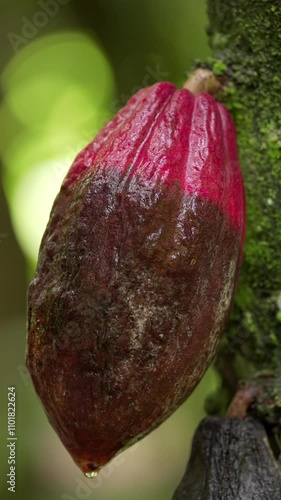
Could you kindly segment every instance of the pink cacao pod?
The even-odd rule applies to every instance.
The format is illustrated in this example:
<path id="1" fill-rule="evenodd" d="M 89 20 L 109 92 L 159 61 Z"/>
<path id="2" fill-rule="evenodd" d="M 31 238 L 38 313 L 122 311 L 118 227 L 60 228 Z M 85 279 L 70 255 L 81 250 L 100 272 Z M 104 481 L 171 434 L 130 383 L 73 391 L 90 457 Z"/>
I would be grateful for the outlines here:
<path id="1" fill-rule="evenodd" d="M 65 179 L 54 203 L 49 222 L 42 240 L 36 274 L 29 288 L 29 328 L 27 363 L 35 387 L 51 423 L 78 466 L 88 475 L 99 469 L 117 453 L 151 431 L 170 415 L 191 393 L 214 358 L 232 302 L 241 262 L 245 223 L 245 207 L 243 183 L 238 162 L 235 128 L 228 111 L 210 95 L 204 92 L 196 95 L 185 89 L 178 90 L 171 83 L 163 82 L 139 91 L 116 116 L 76 158 Z"/>

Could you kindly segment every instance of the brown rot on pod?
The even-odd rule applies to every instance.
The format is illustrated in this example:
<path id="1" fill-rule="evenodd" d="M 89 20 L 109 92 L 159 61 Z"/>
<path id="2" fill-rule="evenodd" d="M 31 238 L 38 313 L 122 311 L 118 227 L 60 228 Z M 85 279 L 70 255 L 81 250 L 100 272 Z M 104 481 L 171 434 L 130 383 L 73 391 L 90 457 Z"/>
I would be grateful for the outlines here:
<path id="1" fill-rule="evenodd" d="M 227 109 L 211 95 L 206 80 L 201 78 L 181 90 L 166 81 L 139 91 L 101 131 L 93 141 L 78 155 L 65 178 L 53 206 L 40 249 L 37 270 L 29 288 L 29 322 L 27 363 L 36 391 L 42 402 L 50 422 L 76 463 L 86 475 L 92 476 L 120 451 L 148 433 L 162 422 L 183 402 L 196 386 L 214 357 L 230 310 L 241 264 L 245 225 L 245 204 L 243 182 L 238 161 L 235 127 Z"/>

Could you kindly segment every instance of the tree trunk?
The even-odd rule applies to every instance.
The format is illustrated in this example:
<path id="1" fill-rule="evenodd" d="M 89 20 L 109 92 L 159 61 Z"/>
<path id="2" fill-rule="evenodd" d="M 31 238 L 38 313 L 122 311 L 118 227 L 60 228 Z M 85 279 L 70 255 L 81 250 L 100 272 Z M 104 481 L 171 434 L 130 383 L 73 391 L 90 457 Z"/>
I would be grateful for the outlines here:
<path id="1" fill-rule="evenodd" d="M 274 409 L 264 408 L 263 404 L 255 404 L 258 417 L 269 420 L 268 411 L 272 414 L 269 419 L 281 424 L 281 238 L 281 5 L 279 0 L 208 0 L 208 11 L 210 23 L 208 33 L 214 57 L 202 66 L 209 67 L 216 74 L 220 76 L 225 85 L 221 99 L 230 111 L 236 123 L 241 164 L 244 175 L 247 200 L 247 229 L 243 267 L 234 309 L 217 361 L 217 367 L 222 375 L 224 384 L 230 396 L 236 391 L 237 379 L 255 379 L 255 383 L 261 384 Z M 221 398 L 217 397 L 215 403 L 217 409 Z"/>
<path id="2" fill-rule="evenodd" d="M 247 229 L 243 267 L 234 309 L 216 361 L 216 367 L 222 377 L 222 388 L 207 401 L 206 410 L 211 414 L 225 414 L 226 409 L 239 387 L 239 381 L 246 381 L 247 390 L 240 387 L 239 395 L 231 406 L 230 415 L 239 417 L 241 424 L 233 428 L 231 417 L 219 423 L 210 419 L 201 423 L 194 439 L 193 450 L 186 474 L 174 497 L 178 500 L 206 499 L 281 499 L 279 469 L 277 476 L 273 477 L 279 467 L 272 455 L 264 471 L 264 489 L 256 482 L 257 476 L 252 468 L 247 468 L 258 449 L 265 445 L 266 437 L 262 437 L 263 427 L 257 420 L 264 425 L 276 456 L 280 454 L 281 406 L 281 5 L 280 0 L 208 0 L 209 27 L 207 31 L 214 56 L 206 62 L 199 61 L 197 66 L 211 69 L 222 80 L 223 88 L 220 98 L 230 111 L 236 123 L 241 165 L 244 175 L 247 200 Z M 240 465 L 244 462 L 250 439 L 256 439 L 249 462 L 244 471 Z M 249 485 L 256 485 L 256 491 L 249 489 L 247 495 L 239 495 L 239 486 L 249 477 Z M 241 405 L 241 392 L 250 392 L 253 396 Z M 243 418 L 250 414 L 253 418 L 250 428 Z M 215 459 L 223 461 L 214 467 Z M 238 440 L 236 448 L 232 439 Z M 245 432 L 250 434 L 245 441 Z M 235 469 L 235 458 L 239 469 Z M 227 454 L 229 461 L 223 460 Z M 219 478 L 224 479 L 223 486 Z M 196 492 L 194 497 L 192 487 Z"/>

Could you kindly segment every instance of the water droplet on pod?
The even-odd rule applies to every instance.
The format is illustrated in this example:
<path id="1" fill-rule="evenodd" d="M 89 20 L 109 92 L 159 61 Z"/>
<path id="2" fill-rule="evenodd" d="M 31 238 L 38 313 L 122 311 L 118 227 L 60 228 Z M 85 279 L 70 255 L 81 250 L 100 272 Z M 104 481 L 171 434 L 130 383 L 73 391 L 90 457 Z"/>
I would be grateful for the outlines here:
<path id="1" fill-rule="evenodd" d="M 98 472 L 94 471 L 89 471 L 91 472 L 86 472 L 85 475 L 86 477 L 91 479 L 96 477 L 98 474 Z"/>

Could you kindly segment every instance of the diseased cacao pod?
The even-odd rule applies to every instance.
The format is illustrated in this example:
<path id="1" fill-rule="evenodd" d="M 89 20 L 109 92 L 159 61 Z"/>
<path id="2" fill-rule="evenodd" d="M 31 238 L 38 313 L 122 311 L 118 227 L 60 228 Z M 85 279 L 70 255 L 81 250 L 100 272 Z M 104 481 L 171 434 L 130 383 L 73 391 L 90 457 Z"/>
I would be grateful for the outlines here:
<path id="1" fill-rule="evenodd" d="M 187 397 L 195 387 L 214 357 L 231 305 L 242 254 L 245 214 L 243 183 L 238 163 L 234 124 L 226 109 L 207 93 L 193 94 L 185 89 L 178 90 L 170 83 L 162 82 L 138 92 L 117 115 L 76 158 L 66 177 L 55 201 L 41 245 L 37 270 L 29 289 L 29 330 L 27 363 L 36 389 L 51 423 L 79 467 L 86 473 L 97 470 L 121 450 L 147 434 L 171 414 Z"/>
<path id="2" fill-rule="evenodd" d="M 203 420 L 200 424 L 194 437 L 190 459 L 184 476 L 174 495 L 172 500 L 281 500 L 281 468 L 275 459 L 271 450 L 264 427 L 259 421 L 249 418 L 242 420 L 235 418 L 210 417 Z"/>

